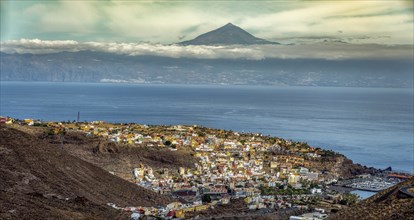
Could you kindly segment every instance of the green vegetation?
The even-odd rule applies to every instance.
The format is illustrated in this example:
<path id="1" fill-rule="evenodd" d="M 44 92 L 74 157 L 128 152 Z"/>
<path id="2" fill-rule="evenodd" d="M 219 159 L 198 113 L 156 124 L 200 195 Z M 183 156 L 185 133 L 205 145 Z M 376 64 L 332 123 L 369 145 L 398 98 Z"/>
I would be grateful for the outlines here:
<path id="1" fill-rule="evenodd" d="M 359 196 L 351 193 L 345 193 L 347 194 L 343 194 L 342 198 L 339 202 L 340 204 L 345 205 L 351 205 L 355 204 L 359 200 Z"/>
<path id="2" fill-rule="evenodd" d="M 211 198 L 210 195 L 205 194 L 205 195 L 202 196 L 202 202 L 205 203 L 210 203 L 211 202 Z"/>
<path id="3" fill-rule="evenodd" d="M 269 187 L 263 186 L 259 187 L 260 190 L 262 195 L 296 195 L 307 194 L 309 193 L 307 189 L 296 189 L 290 186 L 287 186 L 286 188 L 282 185 L 278 185 L 280 186 L 273 187 Z"/>
<path id="4" fill-rule="evenodd" d="M 201 131 L 197 131 L 196 134 L 200 137 L 205 137 L 206 135 L 206 133 Z"/>

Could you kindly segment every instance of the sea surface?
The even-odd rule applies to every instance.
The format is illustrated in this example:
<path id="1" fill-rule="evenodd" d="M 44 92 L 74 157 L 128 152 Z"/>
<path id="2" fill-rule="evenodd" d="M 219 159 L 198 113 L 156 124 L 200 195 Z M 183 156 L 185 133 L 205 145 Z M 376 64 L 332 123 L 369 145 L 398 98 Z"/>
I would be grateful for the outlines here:
<path id="1" fill-rule="evenodd" d="M 163 85 L 129 84 L 31 82 L 3 82 L 1 84 L 0 115 L 23 119 L 28 118 L 57 121 L 76 120 L 77 112 L 80 112 L 81 121 L 101 120 L 111 122 L 134 122 L 143 124 L 170 125 L 176 124 L 199 125 L 242 132 L 256 132 L 298 141 L 304 141 L 313 146 L 334 150 L 346 155 L 355 162 L 378 168 L 385 168 L 389 166 L 395 169 L 414 173 L 413 130 L 413 89 L 383 88 L 288 87 L 250 86 L 202 85 Z"/>
<path id="2" fill-rule="evenodd" d="M 350 192 L 352 193 L 359 196 L 362 199 L 366 199 L 376 194 L 376 192 L 367 191 L 363 190 L 355 190 Z"/>

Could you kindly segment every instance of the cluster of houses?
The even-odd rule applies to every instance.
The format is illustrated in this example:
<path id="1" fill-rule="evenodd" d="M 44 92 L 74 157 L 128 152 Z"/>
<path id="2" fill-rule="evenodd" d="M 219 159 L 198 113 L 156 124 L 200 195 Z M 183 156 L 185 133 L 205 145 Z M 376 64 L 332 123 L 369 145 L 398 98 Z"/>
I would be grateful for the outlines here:
<path id="1" fill-rule="evenodd" d="M 132 220 L 136 220 L 141 219 L 145 216 L 155 216 L 159 218 L 166 219 L 184 219 L 186 214 L 186 213 L 190 213 L 204 211 L 209 209 L 211 205 L 209 204 L 184 204 L 180 202 L 173 202 L 164 207 L 161 206 L 157 207 L 120 207 L 112 203 L 106 204 L 111 207 L 116 209 L 125 211 L 132 212 L 131 217 Z"/>
<path id="2" fill-rule="evenodd" d="M 151 126 L 135 124 L 110 124 L 100 121 L 96 121 L 88 123 L 72 123 L 62 124 L 66 128 L 84 132 L 88 135 L 99 136 L 114 142 L 149 147 L 162 147 L 174 151 L 181 148 L 192 151 L 197 161 L 193 168 L 181 167 L 177 170 L 164 169 L 160 172 L 155 172 L 153 168 L 142 164 L 131 171 L 131 176 L 135 183 L 158 193 L 175 197 L 179 202 L 173 203 L 166 207 L 130 207 L 126 209 L 133 212 L 133 218 L 148 215 L 184 218 L 186 213 L 205 210 L 217 204 L 227 204 L 234 198 L 243 198 L 248 209 L 283 209 L 295 206 L 295 201 L 324 194 L 323 183 L 334 181 L 338 176 L 321 168 L 321 159 L 323 151 L 309 146 L 276 138 L 271 138 L 258 134 L 241 134 L 234 132 L 202 128 L 195 126 Z M 18 123 L 34 125 L 36 121 L 27 119 Z M 263 188 L 271 189 L 273 193 L 264 193 Z M 48 123 L 47 126 L 56 127 L 54 123 Z M 113 208 L 120 208 L 112 204 Z"/>
<path id="3" fill-rule="evenodd" d="M 164 147 L 174 151 L 181 148 L 191 149 L 198 161 L 193 168 L 180 167 L 177 171 L 165 169 L 156 173 L 152 167 L 141 165 L 133 169 L 131 174 L 135 182 L 139 185 L 163 195 L 172 195 L 182 204 L 174 209 L 157 211 L 157 215 L 167 217 L 173 212 L 176 217 L 183 217 L 185 213 L 202 210 L 218 204 L 228 204 L 232 199 L 243 198 L 248 209 L 281 209 L 294 207 L 294 201 L 311 196 L 317 196 L 323 193 L 319 185 L 328 179 L 316 166 L 321 156 L 315 148 L 301 149 L 297 152 L 286 150 L 281 144 L 295 144 L 288 141 L 284 143 L 279 139 L 272 143 L 264 140 L 261 135 L 254 134 L 247 140 L 240 141 L 240 134 L 233 131 L 231 137 L 223 138 L 218 131 L 200 133 L 197 126 L 175 126 L 156 128 L 151 126 L 132 124 L 109 126 L 101 121 L 78 125 L 78 129 L 89 135 L 97 135 L 118 143 L 145 145 L 151 147 Z M 290 196 L 264 195 L 259 188 L 266 187 L 299 190 L 303 195 Z M 312 182 L 314 187 L 309 187 Z"/>
<path id="4" fill-rule="evenodd" d="M 13 124 L 13 123 L 15 120 L 13 118 L 0 116 L 0 124 Z M 26 122 L 33 122 L 33 120 L 29 119 L 25 119 L 29 121 Z M 33 125 L 32 123 L 31 125 Z"/>

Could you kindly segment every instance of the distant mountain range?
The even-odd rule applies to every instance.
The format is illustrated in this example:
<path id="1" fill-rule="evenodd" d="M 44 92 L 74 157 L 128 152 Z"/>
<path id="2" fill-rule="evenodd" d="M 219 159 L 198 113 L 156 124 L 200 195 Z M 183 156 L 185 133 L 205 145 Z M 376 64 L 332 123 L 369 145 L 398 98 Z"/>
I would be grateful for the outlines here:
<path id="1" fill-rule="evenodd" d="M 279 43 L 269 41 L 256 37 L 239 27 L 231 23 L 229 23 L 219 28 L 203 34 L 199 36 L 192 40 L 186 41 L 178 43 L 184 45 L 236 45 L 234 44 L 241 45 L 266 44 L 277 44 Z"/>
<path id="2" fill-rule="evenodd" d="M 174 58 L 155 56 L 132 56 L 101 52 L 82 51 L 78 52 L 63 52 L 51 54 L 11 54 L 1 53 L 0 76 L 2 81 L 47 81 L 70 82 L 102 82 L 155 83 L 190 84 L 230 84 L 247 85 L 332 86 L 359 87 L 413 87 L 413 62 L 409 60 L 327 60 L 305 59 L 265 59 L 261 60 L 227 59 Z"/>
<path id="3" fill-rule="evenodd" d="M 205 59 L 198 57 L 186 56 L 178 58 L 156 55 L 127 55 L 114 52 L 101 52 L 82 49 L 76 52 L 59 52 L 43 54 L 19 53 L 6 53 L 0 52 L 1 57 L 0 80 L 5 81 L 48 81 L 71 82 L 108 82 L 131 83 L 162 83 L 185 84 L 218 84 L 296 86 L 333 86 L 356 87 L 413 87 L 413 61 L 409 59 L 376 59 L 364 58 L 340 60 L 332 60 L 305 58 L 288 59 L 266 58 L 255 60 L 240 58 L 211 58 Z M 199 36 L 192 40 L 181 42 L 180 45 L 245 45 L 238 48 L 247 48 L 247 45 L 264 44 L 278 44 L 254 36 L 233 24 L 229 23 L 224 26 Z"/>

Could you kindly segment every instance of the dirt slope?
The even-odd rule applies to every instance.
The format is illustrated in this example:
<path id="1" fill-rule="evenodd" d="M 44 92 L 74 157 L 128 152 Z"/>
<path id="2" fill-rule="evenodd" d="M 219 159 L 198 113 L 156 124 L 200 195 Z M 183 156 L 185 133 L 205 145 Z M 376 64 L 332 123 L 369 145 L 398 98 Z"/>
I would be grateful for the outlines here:
<path id="1" fill-rule="evenodd" d="M 120 206 L 154 206 L 166 204 L 172 201 L 170 197 L 163 197 L 117 177 L 98 167 L 69 154 L 55 145 L 50 144 L 34 136 L 1 124 L 0 126 L 0 219 L 25 219 L 29 218 L 38 219 L 50 218 L 55 219 L 109 219 L 124 218 L 128 216 L 106 205 L 108 203 L 114 203 Z"/>
<path id="2" fill-rule="evenodd" d="M 382 219 L 386 220 L 393 219 L 397 220 L 398 219 L 414 219 L 414 198 L 407 196 L 403 193 L 401 193 L 400 189 L 405 186 L 414 186 L 414 176 L 412 178 L 386 190 L 380 192 L 374 196 L 341 211 L 330 217 L 330 219 Z"/>
<path id="3" fill-rule="evenodd" d="M 167 168 L 174 172 L 178 172 L 179 167 L 183 167 L 190 168 L 194 167 L 196 160 L 191 151 L 187 149 L 180 149 L 177 151 L 172 151 L 164 147 L 146 147 L 144 144 L 140 145 L 133 145 L 117 144 L 104 139 L 100 137 L 88 137 L 84 134 L 79 132 L 71 131 L 66 134 L 65 137 L 64 147 L 66 152 L 85 161 L 89 162 L 108 171 L 114 172 L 118 176 L 129 181 L 133 181 L 132 170 L 142 165 L 149 166 L 157 170 L 164 168 Z M 39 137 L 52 144 L 58 147 L 61 145 L 60 141 L 55 140 L 53 136 L 46 136 L 40 133 Z"/>

